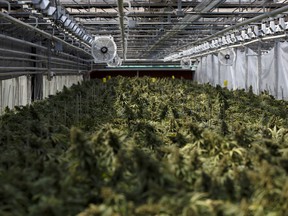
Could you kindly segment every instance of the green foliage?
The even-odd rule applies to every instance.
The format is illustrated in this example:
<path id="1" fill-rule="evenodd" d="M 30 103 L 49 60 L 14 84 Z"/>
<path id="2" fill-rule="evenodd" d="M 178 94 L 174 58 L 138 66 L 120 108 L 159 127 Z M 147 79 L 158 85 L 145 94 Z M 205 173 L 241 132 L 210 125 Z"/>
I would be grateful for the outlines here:
<path id="1" fill-rule="evenodd" d="M 12 110 L 6 109 L 5 114 L 0 117 L 0 215 L 48 215 L 110 216 L 183 215 L 205 215 L 209 216 L 224 215 L 287 215 L 288 173 L 288 103 L 284 101 L 277 101 L 265 92 L 258 96 L 254 95 L 251 88 L 247 94 L 244 90 L 230 91 L 219 86 L 199 85 L 185 80 L 157 79 L 154 83 L 148 78 L 127 78 L 117 77 L 103 83 L 99 80 L 90 81 L 64 88 L 62 92 L 45 100 Z"/>

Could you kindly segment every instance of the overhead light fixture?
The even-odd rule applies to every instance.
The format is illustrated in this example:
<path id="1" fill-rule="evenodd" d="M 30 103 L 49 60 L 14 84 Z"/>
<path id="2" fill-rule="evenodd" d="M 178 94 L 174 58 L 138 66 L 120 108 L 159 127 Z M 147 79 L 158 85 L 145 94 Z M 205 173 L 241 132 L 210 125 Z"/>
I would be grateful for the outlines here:
<path id="1" fill-rule="evenodd" d="M 76 24 L 75 24 L 72 29 L 73 32 L 74 30 L 74 32 L 78 29 L 78 25 Z"/>
<path id="2" fill-rule="evenodd" d="M 246 30 L 242 30 L 241 33 L 241 37 L 245 40 L 249 40 L 250 38 L 246 32 Z"/>
<path id="3" fill-rule="evenodd" d="M 40 4 L 42 0 L 32 0 L 32 3 L 38 5 Z"/>
<path id="4" fill-rule="evenodd" d="M 222 39 L 222 43 L 223 45 L 227 45 L 228 43 L 225 36 L 223 36 Z"/>
<path id="5" fill-rule="evenodd" d="M 253 32 L 256 38 L 257 37 L 261 34 L 259 34 L 259 29 L 258 25 L 255 25 L 253 29 Z"/>
<path id="6" fill-rule="evenodd" d="M 265 23 L 262 23 L 261 26 L 261 31 L 260 29 L 261 35 L 263 35 L 267 34 L 267 28 Z"/>
<path id="7" fill-rule="evenodd" d="M 233 43 L 237 42 L 237 39 L 234 33 L 233 32 L 230 36 L 232 43 Z"/>
<path id="8" fill-rule="evenodd" d="M 210 49 L 210 43 L 208 42 L 205 43 L 205 47 L 206 51 L 208 49 Z"/>
<path id="9" fill-rule="evenodd" d="M 80 36 L 83 38 L 86 34 L 84 30 Z"/>
<path id="10" fill-rule="evenodd" d="M 75 34 L 78 34 L 80 32 L 80 28 L 78 26 L 75 31 Z"/>
<path id="11" fill-rule="evenodd" d="M 241 41 L 240 42 L 244 40 L 244 39 L 241 35 L 237 35 L 236 37 L 237 41 Z"/>
<path id="12" fill-rule="evenodd" d="M 251 38 L 255 38 L 256 36 L 253 31 L 252 27 L 249 27 L 247 30 L 247 35 Z"/>
<path id="13" fill-rule="evenodd" d="M 50 6 L 49 7 L 46 12 L 48 16 L 53 16 L 51 15 L 55 14 L 56 11 L 56 7 Z"/>
<path id="14" fill-rule="evenodd" d="M 50 4 L 50 1 L 48 0 L 42 0 L 42 2 L 40 4 L 40 9 L 42 10 L 46 10 Z"/>
<path id="15" fill-rule="evenodd" d="M 36 7 L 42 9 L 40 10 L 44 10 L 47 9 L 50 3 L 50 1 L 48 0 L 32 0 L 32 2 Z"/>
<path id="16" fill-rule="evenodd" d="M 62 24 L 66 22 L 65 21 L 69 18 L 65 15 L 63 15 L 60 17 L 60 21 Z"/>
<path id="17" fill-rule="evenodd" d="M 73 28 L 76 24 L 76 22 L 75 24 L 72 20 L 68 27 L 71 31 Z"/>
<path id="18" fill-rule="evenodd" d="M 226 35 L 226 40 L 228 44 L 232 44 L 233 43 L 231 39 L 230 35 Z"/>
<path id="19" fill-rule="evenodd" d="M 68 27 L 72 21 L 71 19 L 67 19 L 64 24 L 65 27 Z"/>
<path id="20" fill-rule="evenodd" d="M 275 22 L 276 21 L 272 20 L 269 22 L 269 26 L 267 30 L 268 30 L 267 33 L 268 34 L 274 34 L 275 32 L 276 27 L 275 26 Z"/>
<path id="21" fill-rule="evenodd" d="M 282 30 L 284 30 L 286 25 L 285 23 L 285 19 L 282 17 L 280 17 L 279 20 L 279 25 Z"/>

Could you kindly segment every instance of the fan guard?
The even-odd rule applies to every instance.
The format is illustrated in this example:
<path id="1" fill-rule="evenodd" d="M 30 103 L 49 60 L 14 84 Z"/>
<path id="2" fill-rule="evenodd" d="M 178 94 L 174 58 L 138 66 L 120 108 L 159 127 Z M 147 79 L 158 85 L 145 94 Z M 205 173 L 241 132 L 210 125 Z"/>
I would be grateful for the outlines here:
<path id="1" fill-rule="evenodd" d="M 218 59 L 219 61 L 222 65 L 231 66 L 233 65 L 236 59 L 236 54 L 234 50 L 235 49 L 229 48 L 227 48 L 227 49 L 219 51 L 218 54 Z"/>
<path id="2" fill-rule="evenodd" d="M 91 48 L 92 55 L 94 58 L 94 62 L 97 63 L 107 63 L 111 61 L 115 58 L 117 49 L 117 47 L 112 37 L 110 36 L 103 36 L 101 37 L 96 37 L 92 43 Z"/>
<path id="3" fill-rule="evenodd" d="M 190 69 L 191 67 L 191 65 L 192 63 L 190 58 L 182 58 L 180 62 L 180 64 L 183 70 L 184 69 Z"/>

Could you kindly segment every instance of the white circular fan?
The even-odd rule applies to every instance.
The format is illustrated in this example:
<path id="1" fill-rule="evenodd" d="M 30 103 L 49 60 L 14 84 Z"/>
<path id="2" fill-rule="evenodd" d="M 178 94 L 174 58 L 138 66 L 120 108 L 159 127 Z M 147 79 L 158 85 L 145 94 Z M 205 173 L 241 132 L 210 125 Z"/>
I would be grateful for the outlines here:
<path id="1" fill-rule="evenodd" d="M 190 69 L 191 67 L 191 65 L 192 63 L 190 58 L 182 58 L 180 62 L 180 64 L 183 70 L 184 69 Z"/>
<path id="2" fill-rule="evenodd" d="M 231 66 L 233 65 L 236 59 L 236 54 L 234 50 L 235 49 L 229 48 L 219 51 L 218 55 L 218 59 L 219 61 L 222 65 Z"/>
<path id="3" fill-rule="evenodd" d="M 107 63 L 111 61 L 115 58 L 117 49 L 117 47 L 112 37 L 110 36 L 103 36 L 99 37 L 96 37 L 92 43 L 91 48 L 92 55 L 94 58 L 95 63 Z"/>
<path id="4" fill-rule="evenodd" d="M 111 59 L 113 60 L 109 62 L 106 64 L 110 67 L 118 67 L 122 65 L 122 59 L 117 55 L 116 54 L 115 58 Z"/>

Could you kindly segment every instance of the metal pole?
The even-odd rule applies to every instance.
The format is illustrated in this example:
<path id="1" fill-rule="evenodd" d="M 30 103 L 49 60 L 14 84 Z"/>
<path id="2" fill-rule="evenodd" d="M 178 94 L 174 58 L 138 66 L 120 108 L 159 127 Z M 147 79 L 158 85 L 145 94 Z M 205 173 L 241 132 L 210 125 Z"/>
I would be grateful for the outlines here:
<path id="1" fill-rule="evenodd" d="M 221 64 L 218 59 L 218 85 L 222 86 L 221 81 L 221 71 L 220 73 L 221 68 Z"/>
<path id="2" fill-rule="evenodd" d="M 206 72 L 206 78 L 205 83 L 209 82 L 210 81 L 208 77 L 208 55 L 206 58 L 205 70 Z"/>
<path id="3" fill-rule="evenodd" d="M 121 41 L 123 53 L 123 57 L 122 55 L 124 62 L 126 59 L 126 54 L 125 56 L 126 50 L 126 42 L 127 44 L 125 31 L 124 18 L 125 14 L 124 13 L 123 0 L 119 0 L 117 1 L 118 5 L 118 12 L 119 20 L 121 35 L 121 40 L 123 41 Z"/>
<path id="4" fill-rule="evenodd" d="M 244 64 L 245 70 L 245 89 L 247 92 L 248 88 L 248 72 L 249 74 L 248 70 L 249 66 L 248 68 L 248 47 L 245 47 L 245 64 L 244 62 L 245 66 Z"/>
<path id="5" fill-rule="evenodd" d="M 258 59 L 257 66 L 257 92 L 256 90 L 257 94 L 260 94 L 261 88 L 261 83 L 262 67 L 262 60 L 261 47 L 261 43 L 258 43 L 258 50 L 257 61 Z"/>
<path id="6" fill-rule="evenodd" d="M 177 11 L 180 12 L 182 11 L 182 0 L 178 0 L 177 3 Z"/>
<path id="7" fill-rule="evenodd" d="M 16 38 L 1 34 L 0 33 L 0 37 L 1 39 L 10 40 L 14 42 L 18 43 L 22 45 L 25 44 L 23 45 L 28 45 L 32 47 L 35 47 L 43 49 L 47 49 L 47 48 L 34 43 L 29 42 Z"/>
<path id="8" fill-rule="evenodd" d="M 26 77 L 27 93 L 27 102 L 26 100 L 27 104 L 30 104 L 31 102 L 31 98 L 32 100 L 31 96 L 32 98 L 31 91 L 31 87 L 32 89 L 31 82 L 31 77 L 32 76 L 28 75 Z"/>
<path id="9" fill-rule="evenodd" d="M 15 104 L 13 105 L 19 106 L 20 102 L 19 104 L 20 98 L 20 89 L 19 85 L 20 87 L 19 80 L 19 76 L 17 77 L 15 77 Z"/>
<path id="10" fill-rule="evenodd" d="M 42 58 L 47 58 L 47 56 L 45 55 L 36 54 L 25 52 L 13 50 L 11 50 L 0 48 L 1 53 L 2 52 L 6 52 L 15 54 L 24 55 L 37 57 Z M 53 60 L 66 61 L 64 62 L 72 63 L 76 65 L 77 63 L 74 62 L 76 61 L 62 59 L 57 57 L 52 57 Z M 75 57 L 76 60 L 77 58 L 75 55 L 73 58 Z M 85 64 L 82 65 L 85 66 Z M 72 57 L 71 55 L 70 57 Z"/>
<path id="11" fill-rule="evenodd" d="M 211 73 L 212 77 L 211 81 L 211 85 L 215 86 L 214 83 L 215 85 L 214 78 L 214 56 L 215 55 L 211 54 Z"/>
<path id="12" fill-rule="evenodd" d="M 203 83 L 203 70 L 204 72 L 203 67 L 203 57 L 200 58 L 201 66 L 201 70 L 199 76 L 200 79 L 199 80 L 200 83 Z"/>
<path id="13" fill-rule="evenodd" d="M 275 78 L 275 84 L 274 89 L 275 97 L 278 98 L 278 93 L 279 77 L 279 64 L 278 66 L 279 60 L 279 41 L 277 40 L 275 41 L 274 54 L 274 62 Z"/>
<path id="14" fill-rule="evenodd" d="M 2 86 L 2 80 L 0 80 L 0 115 L 2 113 L 3 105 L 3 99 Z"/>

